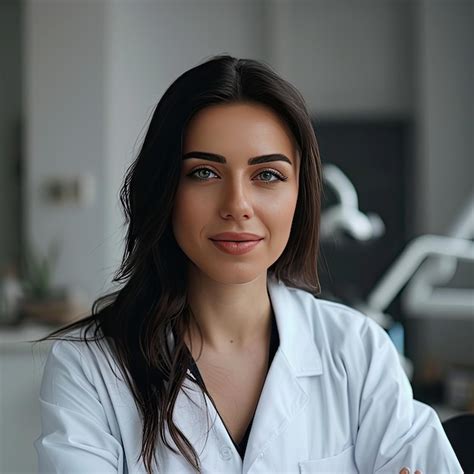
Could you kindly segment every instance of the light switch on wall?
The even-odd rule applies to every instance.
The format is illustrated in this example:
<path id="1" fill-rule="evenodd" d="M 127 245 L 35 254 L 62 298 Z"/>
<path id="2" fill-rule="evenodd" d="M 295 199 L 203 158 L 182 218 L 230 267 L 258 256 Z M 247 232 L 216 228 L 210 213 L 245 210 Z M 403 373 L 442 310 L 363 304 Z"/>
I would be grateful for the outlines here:
<path id="1" fill-rule="evenodd" d="M 93 175 L 89 174 L 83 174 L 78 176 L 68 177 L 51 177 L 45 181 L 42 192 L 44 200 L 50 204 L 59 205 L 67 205 L 74 204 L 83 207 L 92 205 L 95 199 L 95 179 Z"/>

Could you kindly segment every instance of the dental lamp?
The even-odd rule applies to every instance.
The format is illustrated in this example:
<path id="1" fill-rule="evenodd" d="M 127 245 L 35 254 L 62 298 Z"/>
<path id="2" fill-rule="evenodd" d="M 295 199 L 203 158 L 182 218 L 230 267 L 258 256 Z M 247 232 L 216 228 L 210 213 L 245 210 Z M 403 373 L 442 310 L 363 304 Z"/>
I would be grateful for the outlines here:
<path id="1" fill-rule="evenodd" d="M 458 258 L 463 258 L 472 261 L 474 256 L 471 249 L 471 254 L 467 250 L 464 256 L 459 257 L 451 255 L 447 256 L 444 251 L 425 262 L 415 274 L 407 286 L 403 294 L 402 303 L 404 309 L 409 317 L 432 318 L 439 318 L 462 319 L 474 317 L 474 281 L 470 281 L 471 288 L 449 288 L 443 287 L 453 278 L 458 266 Z M 451 238 L 460 239 L 466 239 L 466 245 L 469 246 L 468 241 L 474 237 L 474 192 L 468 201 L 448 233 Z"/>
<path id="2" fill-rule="evenodd" d="M 333 190 L 339 202 L 323 211 L 321 215 L 321 222 L 320 235 L 322 240 L 326 240 L 336 235 L 346 233 L 351 237 L 358 241 L 366 241 L 376 239 L 385 233 L 385 227 L 383 221 L 378 215 L 371 213 L 364 214 L 359 210 L 359 206 L 357 193 L 352 183 L 342 171 L 334 165 L 326 163 L 323 167 L 323 179 Z"/>

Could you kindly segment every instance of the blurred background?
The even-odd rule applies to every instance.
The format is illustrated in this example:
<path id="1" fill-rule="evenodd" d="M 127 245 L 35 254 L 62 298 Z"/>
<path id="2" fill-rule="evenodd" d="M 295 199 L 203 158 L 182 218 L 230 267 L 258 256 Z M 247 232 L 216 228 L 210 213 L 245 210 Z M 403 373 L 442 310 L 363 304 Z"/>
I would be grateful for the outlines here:
<path id="1" fill-rule="evenodd" d="M 33 441 L 40 433 L 38 402 L 39 385 L 49 343 L 33 347 L 25 341 L 41 337 L 63 324 L 87 314 L 94 299 L 112 290 L 111 279 L 121 260 L 124 231 L 118 193 L 126 169 L 136 155 L 155 104 L 176 77 L 214 54 L 223 53 L 265 61 L 300 90 L 310 110 L 324 165 L 325 190 L 321 247 L 321 296 L 350 304 L 376 319 L 390 334 L 399 351 L 417 398 L 434 406 L 442 420 L 459 413 L 474 412 L 474 276 L 473 255 L 474 97 L 473 88 L 474 2 L 470 0 L 158 0 L 0 0 L 0 350 L 0 472 L 37 472 Z"/>

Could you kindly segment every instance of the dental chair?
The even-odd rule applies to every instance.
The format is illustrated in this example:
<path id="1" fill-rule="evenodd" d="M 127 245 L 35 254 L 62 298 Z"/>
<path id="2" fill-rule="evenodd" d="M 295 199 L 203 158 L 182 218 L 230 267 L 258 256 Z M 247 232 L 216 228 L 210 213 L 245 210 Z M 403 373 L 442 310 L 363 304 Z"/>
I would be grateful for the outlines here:
<path id="1" fill-rule="evenodd" d="M 464 472 L 469 474 L 474 472 L 474 451 L 473 447 L 474 443 L 474 413 L 468 413 L 459 415 L 444 421 L 442 425 L 458 459 Z"/>

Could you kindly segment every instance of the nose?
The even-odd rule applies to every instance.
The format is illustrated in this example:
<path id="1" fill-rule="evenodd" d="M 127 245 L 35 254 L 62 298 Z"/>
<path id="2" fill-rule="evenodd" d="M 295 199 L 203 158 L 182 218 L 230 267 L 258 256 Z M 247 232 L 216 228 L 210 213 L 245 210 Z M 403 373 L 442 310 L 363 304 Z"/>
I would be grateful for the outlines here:
<path id="1" fill-rule="evenodd" d="M 224 189 L 220 207 L 220 214 L 222 218 L 227 219 L 233 218 L 235 220 L 248 219 L 252 217 L 254 213 L 250 192 L 241 180 L 235 179 L 227 185 L 225 191 Z"/>

